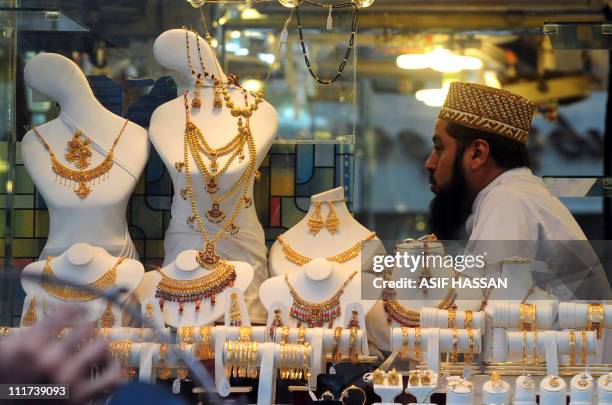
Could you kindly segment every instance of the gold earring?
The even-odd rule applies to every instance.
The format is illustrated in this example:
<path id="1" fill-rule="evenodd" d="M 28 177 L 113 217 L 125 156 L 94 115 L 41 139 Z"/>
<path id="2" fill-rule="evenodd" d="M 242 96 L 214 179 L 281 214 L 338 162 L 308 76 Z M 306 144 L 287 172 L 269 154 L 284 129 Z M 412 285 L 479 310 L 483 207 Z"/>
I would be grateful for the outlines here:
<path id="1" fill-rule="evenodd" d="M 213 107 L 216 109 L 221 109 L 223 105 L 223 101 L 221 95 L 222 91 L 222 87 L 221 82 L 219 78 L 213 78 L 214 88 L 214 94 Z"/>
<path id="2" fill-rule="evenodd" d="M 322 202 L 315 202 L 315 208 L 314 212 L 308 221 L 308 225 L 310 232 L 316 235 L 323 228 L 324 224 L 323 219 L 321 215 L 321 208 Z"/>
<path id="3" fill-rule="evenodd" d="M 199 109 L 201 106 L 200 89 L 203 85 L 203 82 L 201 73 L 197 73 L 194 89 L 194 92 L 191 105 L 193 109 Z"/>
<path id="4" fill-rule="evenodd" d="M 389 385 L 398 385 L 400 381 L 399 379 L 399 375 L 396 369 L 392 369 L 387 375 L 387 380 Z"/>
<path id="5" fill-rule="evenodd" d="M 281 310 L 279 309 L 275 309 L 274 312 L 274 317 L 270 325 L 269 332 L 269 338 L 274 340 L 274 336 L 277 328 L 283 326 L 283 322 L 281 316 Z"/>
<path id="6" fill-rule="evenodd" d="M 372 376 L 372 377 L 374 384 L 379 385 L 385 384 L 384 383 L 384 373 L 382 370 L 378 369 L 376 369 Z"/>
<path id="7" fill-rule="evenodd" d="M 352 312 L 352 316 L 347 326 L 347 328 L 355 328 L 359 329 L 359 325 L 358 312 L 357 310 L 353 310 Z"/>
<path id="8" fill-rule="evenodd" d="M 336 233 L 339 227 L 339 220 L 336 214 L 335 209 L 333 205 L 333 202 L 327 202 L 327 203 L 329 210 L 328 214 L 325 221 L 325 226 L 329 233 L 332 234 Z"/>
<path id="9" fill-rule="evenodd" d="M 414 370 L 416 371 L 410 371 L 409 376 L 409 381 L 408 381 L 411 386 L 419 386 L 420 384 L 420 380 L 419 376 L 418 371 Z"/>
<path id="10" fill-rule="evenodd" d="M 64 156 L 67 162 L 74 164 L 78 169 L 83 170 L 87 168 L 90 164 L 90 160 L 92 153 L 90 146 L 91 140 L 87 138 L 82 139 L 81 136 L 83 135 L 82 131 L 77 129 L 77 130 L 73 135 L 72 139 L 68 141 L 65 155 Z"/>
<path id="11" fill-rule="evenodd" d="M 237 296 L 236 292 L 231 294 L 230 318 L 230 326 L 240 326 L 241 324 L 241 315 L 240 306 L 238 302 Z"/>
<path id="12" fill-rule="evenodd" d="M 115 322 L 115 318 L 113 313 L 112 306 L 111 302 L 108 302 L 106 308 L 103 313 L 100 319 L 100 326 L 103 328 L 111 328 L 114 326 Z"/>
<path id="13" fill-rule="evenodd" d="M 21 325 L 23 327 L 27 327 L 34 326 L 38 319 L 37 317 L 36 308 L 36 297 L 33 297 L 30 302 L 28 308 L 28 309 L 22 320 Z"/>

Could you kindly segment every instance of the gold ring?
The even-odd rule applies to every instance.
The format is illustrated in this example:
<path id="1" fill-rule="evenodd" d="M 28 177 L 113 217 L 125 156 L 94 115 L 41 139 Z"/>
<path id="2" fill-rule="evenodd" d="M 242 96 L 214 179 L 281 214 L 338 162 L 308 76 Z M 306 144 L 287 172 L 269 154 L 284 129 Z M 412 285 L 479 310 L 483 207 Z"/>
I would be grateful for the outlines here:
<path id="1" fill-rule="evenodd" d="M 355 384 L 350 386 L 344 390 L 342 392 L 340 396 L 340 400 L 344 405 L 344 399 L 349 397 L 349 393 L 351 390 L 355 390 L 360 392 L 363 398 L 362 401 L 362 405 L 365 405 L 366 401 L 366 394 L 364 390 L 359 387 L 358 388 Z"/>

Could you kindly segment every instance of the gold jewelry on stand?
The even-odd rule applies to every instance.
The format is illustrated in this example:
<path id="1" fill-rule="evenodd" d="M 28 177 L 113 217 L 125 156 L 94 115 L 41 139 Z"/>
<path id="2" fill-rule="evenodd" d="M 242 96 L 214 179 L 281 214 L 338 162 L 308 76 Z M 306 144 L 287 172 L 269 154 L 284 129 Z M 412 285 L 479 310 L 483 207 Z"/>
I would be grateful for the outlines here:
<path id="1" fill-rule="evenodd" d="M 340 341 L 342 333 L 343 328 L 341 327 L 336 327 L 334 330 L 334 334 L 332 346 L 332 362 L 335 363 L 341 362 L 340 361 L 342 357 L 342 352 L 338 349 L 340 349 Z"/>
<path id="2" fill-rule="evenodd" d="M 409 350 L 408 333 L 408 329 L 407 327 L 403 327 L 401 328 L 402 334 L 402 348 L 399 354 L 400 359 L 404 360 L 409 358 Z"/>
<path id="3" fill-rule="evenodd" d="M 307 328 L 302 326 L 303 327 L 299 327 L 298 331 L 297 344 L 304 344 L 305 342 L 305 338 L 307 330 Z"/>
<path id="4" fill-rule="evenodd" d="M 376 235 L 375 231 L 346 250 L 335 255 L 325 258 L 328 261 L 339 263 L 344 263 L 355 258 L 360 254 L 362 246 L 362 242 L 372 240 Z M 278 235 L 277 240 L 281 246 L 285 258 L 289 261 L 299 266 L 303 266 L 313 260 L 313 258 L 302 255 L 293 249 L 288 243 L 283 240 L 282 235 Z"/>
<path id="5" fill-rule="evenodd" d="M 214 359 L 214 339 L 213 326 L 199 326 L 199 332 L 200 340 L 197 349 L 197 356 L 199 360 L 209 360 Z"/>
<path id="6" fill-rule="evenodd" d="M 376 369 L 372 376 L 373 383 L 377 385 L 382 385 L 384 384 L 384 380 L 385 374 L 382 370 L 378 369 Z"/>
<path id="7" fill-rule="evenodd" d="M 522 331 L 522 350 L 523 366 L 526 367 L 527 365 L 528 359 L 526 349 L 526 331 Z"/>
<path id="8" fill-rule="evenodd" d="M 226 378 L 230 378 L 232 374 L 232 370 L 234 361 L 234 342 L 232 341 L 227 341 L 224 343 L 225 363 L 225 372 Z M 282 355 L 281 357 L 281 362 L 282 360 Z"/>
<path id="9" fill-rule="evenodd" d="M 472 329 L 473 316 L 473 312 L 470 310 L 465 310 L 464 315 L 464 328 L 467 329 Z"/>
<path id="10" fill-rule="evenodd" d="M 320 202 L 313 202 L 314 207 L 314 211 L 310 218 L 309 218 L 307 223 L 310 233 L 314 234 L 314 235 L 318 234 L 323 227 L 324 223 L 321 213 L 321 209 L 322 203 Z"/>
<path id="11" fill-rule="evenodd" d="M 549 380 L 549 385 L 552 387 L 558 387 L 560 384 L 559 377 L 555 376 L 551 376 Z"/>
<path id="12" fill-rule="evenodd" d="M 288 273 L 285 273 L 285 282 L 289 289 L 293 301 L 290 311 L 290 317 L 297 320 L 298 328 L 304 323 L 309 327 L 323 327 L 326 323 L 328 328 L 331 328 L 335 319 L 341 315 L 340 298 L 346 287 L 357 274 L 355 270 L 340 287 L 334 295 L 326 300 L 319 302 L 308 301 L 299 296 L 299 295 L 289 281 L 288 277 Z"/>
<path id="13" fill-rule="evenodd" d="M 200 89 L 203 85 L 203 80 L 202 73 L 196 71 L 193 65 L 191 57 L 190 46 L 190 40 L 189 36 L 190 30 L 184 27 L 185 32 L 186 52 L 187 59 L 190 70 L 192 75 L 196 77 L 191 107 L 198 110 L 201 106 Z M 194 34 L 199 48 L 199 39 L 197 33 L 194 32 Z"/>
<path id="14" fill-rule="evenodd" d="M 497 372 L 492 372 L 490 378 L 493 388 L 498 388 L 501 386 L 502 382 L 502 380 L 500 374 Z"/>
<path id="15" fill-rule="evenodd" d="M 333 235 L 333 234 L 337 232 L 339 227 L 340 222 L 335 211 L 334 207 L 333 202 L 327 201 L 327 203 L 329 211 L 327 216 L 325 220 L 325 226 L 329 233 Z"/>
<path id="16" fill-rule="evenodd" d="M 387 381 L 389 385 L 399 385 L 399 374 L 394 367 L 387 375 Z"/>
<path id="17" fill-rule="evenodd" d="M 36 310 L 36 297 L 32 297 L 32 298 L 29 303 L 27 311 L 22 320 L 21 325 L 23 327 L 30 327 L 35 325 L 38 319 L 37 313 Z"/>
<path id="18" fill-rule="evenodd" d="M 604 315 L 605 313 L 603 304 L 589 304 L 588 309 L 588 324 L 587 329 L 590 331 L 596 331 L 598 340 L 602 338 L 603 334 L 604 320 Z"/>
<path id="19" fill-rule="evenodd" d="M 145 316 L 143 320 L 143 327 L 154 327 L 154 319 L 153 306 L 151 303 L 147 303 L 145 307 Z"/>
<path id="20" fill-rule="evenodd" d="M 414 327 L 419 326 L 420 320 L 420 312 L 406 308 L 397 300 L 395 289 L 384 289 L 382 295 L 384 309 L 387 315 L 387 320 L 389 324 L 394 320 L 402 326 L 407 327 Z M 457 294 L 455 289 L 451 288 L 440 302 L 436 305 L 436 309 L 447 310 L 454 305 Z"/>
<path id="21" fill-rule="evenodd" d="M 83 132 L 78 128 L 73 135 L 72 139 L 68 141 L 64 157 L 67 162 L 74 164 L 74 166 L 81 170 L 86 169 L 90 164 L 90 160 L 92 155 L 91 146 L 90 148 L 91 141 L 88 137 L 84 136 Z"/>
<path id="22" fill-rule="evenodd" d="M 469 350 L 467 354 L 465 356 L 465 362 L 469 364 L 473 362 L 474 351 L 475 347 L 475 338 L 473 329 L 467 329 L 468 338 L 469 346 Z"/>
<path id="23" fill-rule="evenodd" d="M 233 292 L 230 297 L 230 312 L 229 316 L 230 320 L 230 326 L 240 326 L 242 321 L 240 306 L 238 301 L 238 297 L 237 293 Z"/>
<path id="24" fill-rule="evenodd" d="M 352 310 L 352 313 L 351 318 L 348 323 L 347 328 L 351 328 L 354 327 L 358 329 L 360 328 L 358 315 L 359 315 L 358 311 L 356 310 Z"/>
<path id="25" fill-rule="evenodd" d="M 580 341 L 581 343 L 581 364 L 586 366 L 587 362 L 587 334 L 585 330 L 581 330 L 581 337 Z"/>
<path id="26" fill-rule="evenodd" d="M 425 386 L 427 386 L 431 385 L 431 375 L 429 370 L 425 370 L 419 375 L 419 379 L 420 385 Z"/>
<path id="27" fill-rule="evenodd" d="M 536 322 L 535 324 L 536 316 L 536 308 L 535 304 L 528 304 L 522 303 L 519 308 L 520 314 L 520 331 L 532 331 L 536 329 Z"/>
<path id="28" fill-rule="evenodd" d="M 269 338 L 274 341 L 274 336 L 276 332 L 276 329 L 284 325 L 281 317 L 282 311 L 279 309 L 275 309 L 274 312 L 274 317 L 272 321 L 271 322 L 270 327 L 268 333 Z"/>
<path id="29" fill-rule="evenodd" d="M 607 387 L 608 385 L 612 384 L 612 373 L 609 372 L 605 377 L 603 381 L 603 385 Z"/>
<path id="30" fill-rule="evenodd" d="M 184 326 L 178 328 L 179 343 L 182 345 L 186 345 L 194 343 L 193 342 L 193 329 L 195 329 L 191 326 Z"/>
<path id="31" fill-rule="evenodd" d="M 577 385 L 582 388 L 586 388 L 589 387 L 590 383 L 590 381 L 589 376 L 585 373 L 583 373 L 580 378 L 577 382 Z"/>
<path id="32" fill-rule="evenodd" d="M 448 322 L 448 328 L 452 328 L 451 329 L 455 328 L 456 310 L 455 308 L 449 308 L 447 312 Z"/>
<path id="33" fill-rule="evenodd" d="M 240 326 L 239 331 L 239 340 L 244 342 L 253 340 L 252 339 L 252 327 L 250 326 Z"/>
<path id="34" fill-rule="evenodd" d="M 114 151 L 129 121 L 130 120 L 126 120 L 122 127 L 111 148 L 102 162 L 92 169 L 86 170 L 74 170 L 67 167 L 60 163 L 51 147 L 36 128 L 32 129 L 47 150 L 50 156 L 52 169 L 55 174 L 63 179 L 63 184 L 71 186 L 73 182 L 78 183 L 78 187 L 74 189 L 75 194 L 82 200 L 88 197 L 91 192 L 91 188 L 96 182 L 99 183 L 107 178 L 107 175 L 113 166 Z"/>
<path id="35" fill-rule="evenodd" d="M 574 331 L 569 331 L 569 364 L 572 368 L 575 364 L 575 346 L 576 340 Z"/>
<path id="36" fill-rule="evenodd" d="M 414 339 L 415 355 L 417 363 L 418 362 L 420 362 L 422 358 L 421 343 L 421 331 L 420 327 L 416 327 L 414 330 L 415 334 Z"/>
<path id="37" fill-rule="evenodd" d="M 452 330 L 452 351 L 450 355 L 450 362 L 454 364 L 455 363 L 457 362 L 458 354 L 458 342 L 459 344 L 458 330 L 454 328 Z"/>
<path id="38" fill-rule="evenodd" d="M 130 354 L 131 350 L 132 342 L 128 340 L 126 341 L 121 341 L 111 342 L 109 350 L 111 355 L 114 359 L 118 361 L 121 367 L 121 374 L 120 372 L 122 378 L 130 378 L 134 376 L 137 370 L 133 367 L 129 367 Z"/>
<path id="39" fill-rule="evenodd" d="M 352 385 L 342 391 L 339 399 L 344 405 L 344 400 L 349 397 L 349 392 L 353 390 L 360 392 L 362 396 L 362 401 L 361 405 L 365 405 L 366 403 L 366 399 L 367 399 L 365 391 L 355 385 Z"/>
<path id="40" fill-rule="evenodd" d="M 420 381 L 419 372 L 416 370 L 414 370 L 409 372 L 409 378 L 408 383 L 412 386 L 418 386 L 420 385 Z"/>
<path id="41" fill-rule="evenodd" d="M 165 301 L 176 302 L 180 305 L 178 311 L 182 316 L 185 303 L 194 302 L 196 313 L 199 312 L 201 303 L 204 299 L 210 299 L 211 306 L 214 306 L 216 301 L 216 295 L 222 292 L 227 288 L 233 286 L 236 276 L 235 267 L 224 261 L 220 261 L 211 272 L 197 278 L 190 280 L 180 280 L 169 277 L 160 270 L 157 270 L 162 277 L 157 286 L 155 297 L 159 299 L 159 304 L 162 311 L 163 311 Z"/>
<path id="42" fill-rule="evenodd" d="M 279 343 L 283 344 L 287 344 L 289 336 L 290 328 L 286 326 L 282 328 L 281 332 L 281 336 L 280 341 Z"/>
<path id="43" fill-rule="evenodd" d="M 105 328 L 112 328 L 115 324 L 115 317 L 113 311 L 112 303 L 109 301 L 100 319 L 99 323 L 100 327 Z"/>
<path id="44" fill-rule="evenodd" d="M 117 267 L 123 262 L 124 257 L 119 258 L 113 267 L 96 280 L 82 286 L 69 286 L 58 280 L 50 264 L 53 257 L 48 255 L 43 271 L 42 278 L 40 282 L 42 288 L 50 295 L 58 299 L 65 301 L 73 302 L 80 301 L 78 302 L 89 301 L 98 298 L 107 290 L 116 286 Z"/>
<path id="45" fill-rule="evenodd" d="M 356 328 L 350 328 L 349 343 L 349 359 L 352 364 L 356 364 L 358 361 L 357 340 L 357 335 L 358 329 Z"/>
<path id="46" fill-rule="evenodd" d="M 165 367 L 165 359 L 168 349 L 168 343 L 161 343 L 159 349 L 159 355 L 158 378 L 162 380 L 166 380 L 170 378 L 172 374 L 172 369 Z"/>
<path id="47" fill-rule="evenodd" d="M 534 365 L 537 366 L 539 365 L 539 358 L 537 354 L 537 331 L 535 328 L 532 332 L 532 350 L 533 348 L 532 354 Z"/>

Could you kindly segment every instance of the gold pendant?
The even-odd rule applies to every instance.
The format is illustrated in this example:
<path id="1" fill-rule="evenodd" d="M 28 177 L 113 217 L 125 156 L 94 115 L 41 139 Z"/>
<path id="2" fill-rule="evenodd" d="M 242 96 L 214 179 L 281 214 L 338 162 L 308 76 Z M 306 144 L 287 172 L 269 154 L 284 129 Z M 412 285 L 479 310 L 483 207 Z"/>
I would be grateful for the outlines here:
<path id="1" fill-rule="evenodd" d="M 100 319 L 100 326 L 103 328 L 111 328 L 113 327 L 115 323 L 115 319 L 112 308 L 112 305 L 109 301 Z"/>
<path id="2" fill-rule="evenodd" d="M 38 319 L 37 317 L 36 308 L 36 297 L 33 297 L 30 302 L 28 308 L 28 309 L 22 320 L 21 325 L 23 327 L 29 327 L 34 326 Z"/>
<path id="3" fill-rule="evenodd" d="M 241 326 L 241 315 L 240 306 L 238 302 L 237 296 L 236 292 L 231 294 L 230 318 L 230 325 L 233 326 Z"/>
<path id="4" fill-rule="evenodd" d="M 243 199 L 244 204 L 244 208 L 247 209 L 251 207 L 253 201 L 252 198 L 248 197 L 245 196 Z"/>
<path id="5" fill-rule="evenodd" d="M 207 193 L 212 194 L 216 193 L 219 189 L 219 187 L 214 178 L 210 178 L 206 184 Z"/>
<path id="6" fill-rule="evenodd" d="M 219 262 L 220 258 L 215 252 L 215 248 L 214 244 L 207 242 L 204 251 L 199 251 L 196 259 L 202 267 L 209 268 L 215 265 Z"/>
<path id="7" fill-rule="evenodd" d="M 74 189 L 75 194 L 81 199 L 84 200 L 91 193 L 91 189 L 84 180 L 79 182 L 79 187 Z"/>
<path id="8" fill-rule="evenodd" d="M 186 187 L 180 189 L 180 195 L 183 200 L 187 200 L 188 192 L 188 188 Z"/>
<path id="9" fill-rule="evenodd" d="M 183 162 L 175 162 L 175 167 L 178 172 L 182 172 L 183 168 L 185 167 L 185 163 Z"/>
<path id="10" fill-rule="evenodd" d="M 64 156 L 67 161 L 74 164 L 80 170 L 86 169 L 90 164 L 90 160 L 92 153 L 90 146 L 92 140 L 88 139 L 81 140 L 81 136 L 83 133 L 78 129 L 74 134 L 72 139 L 68 141 L 65 155 Z"/>
<path id="11" fill-rule="evenodd" d="M 234 236 L 238 234 L 240 228 L 232 222 L 229 228 L 228 232 L 232 235 Z"/>
<path id="12" fill-rule="evenodd" d="M 186 219 L 186 223 L 189 228 L 191 229 L 195 229 L 195 217 L 193 216 L 188 216 Z"/>
<path id="13" fill-rule="evenodd" d="M 226 215 L 225 214 L 220 208 L 218 203 L 213 203 L 211 209 L 207 211 L 206 216 L 209 221 L 213 223 L 217 224 L 221 222 L 225 219 Z"/>

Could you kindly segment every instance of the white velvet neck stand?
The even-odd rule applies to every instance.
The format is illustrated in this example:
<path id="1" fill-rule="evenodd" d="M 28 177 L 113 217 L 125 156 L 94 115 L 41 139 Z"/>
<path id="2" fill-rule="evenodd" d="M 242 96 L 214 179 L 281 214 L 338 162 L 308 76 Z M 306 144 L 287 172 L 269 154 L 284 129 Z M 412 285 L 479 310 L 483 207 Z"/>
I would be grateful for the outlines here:
<path id="1" fill-rule="evenodd" d="M 372 232 L 356 221 L 349 211 L 344 200 L 344 190 L 341 186 L 312 196 L 310 207 L 304 218 L 282 235 L 284 241 L 296 251 L 303 255 L 314 258 L 323 258 L 333 256 L 348 249 L 369 236 Z M 335 212 L 339 221 L 339 225 L 336 232 L 332 235 L 325 227 L 315 235 L 309 231 L 308 222 L 315 210 L 315 203 L 322 203 L 329 202 L 334 206 Z M 271 248 L 268 256 L 270 273 L 277 276 L 293 271 L 300 270 L 300 266 L 291 262 L 285 258 L 280 242 L 276 241 Z M 355 258 L 344 263 L 338 264 L 338 268 L 360 270 L 362 253 Z M 321 214 L 324 221 L 330 211 L 327 204 L 322 204 Z"/>
<path id="2" fill-rule="evenodd" d="M 32 130 L 24 136 L 21 147 L 21 154 L 26 169 L 47 204 L 50 218 L 49 235 L 41 257 L 60 254 L 74 244 L 81 242 L 102 247 L 113 255 L 135 258 L 137 254 L 129 235 L 126 218 L 127 204 L 148 159 L 148 143 L 146 130 L 131 122 L 126 127 L 114 153 L 114 164 L 106 180 L 91 186 L 91 194 L 82 201 L 75 193 L 72 187 L 61 185 L 51 167 L 49 153 Z M 84 74 L 74 62 L 60 54 L 42 53 L 32 58 L 26 65 L 24 72 L 25 83 L 31 88 L 57 101 L 61 107 L 61 113 L 59 117 L 37 128 L 56 154 L 56 158 L 67 167 L 77 169 L 63 159 L 67 144 L 78 128 L 92 141 L 91 169 L 102 162 L 125 123 L 125 119 L 110 112 L 99 103 L 93 93 Z"/>
<path id="3" fill-rule="evenodd" d="M 232 289 L 228 288 L 216 296 L 216 302 L 213 307 L 208 299 L 201 302 L 199 311 L 195 312 L 195 303 L 185 303 L 182 316 L 179 312 L 179 304 L 175 302 L 165 301 L 162 313 L 165 324 L 177 328 L 183 326 L 206 325 L 214 322 L 226 314 L 229 298 L 228 291 L 236 292 L 235 290 L 245 291 L 253 280 L 254 273 L 251 265 L 245 262 L 229 261 L 227 262 L 235 267 L 236 277 Z M 212 271 L 202 268 L 196 260 L 197 250 L 187 250 L 180 253 L 175 260 L 160 270 L 168 277 L 179 280 L 191 280 L 202 277 Z M 159 302 L 155 297 L 157 285 L 161 280 L 161 274 L 157 271 L 151 271 L 146 273 L 141 284 L 138 288 L 136 295 L 141 304 L 148 302 Z M 241 295 L 238 300 L 241 310 L 241 315 L 246 315 L 246 309 Z"/>
<path id="4" fill-rule="evenodd" d="M 77 285 L 86 285 L 96 280 L 116 265 L 119 258 L 111 255 L 103 249 L 82 243 L 72 246 L 65 252 L 51 260 L 50 265 L 56 277 L 61 280 L 66 280 Z M 144 267 L 138 260 L 125 259 L 116 269 L 116 287 L 126 289 L 119 297 L 120 302 L 125 302 L 140 283 L 144 274 Z M 24 290 L 29 297 L 41 297 L 46 309 L 51 310 L 58 304 L 69 304 L 67 302 L 49 295 L 43 288 L 39 282 L 32 278 L 22 277 L 21 283 Z M 92 320 L 98 320 L 107 306 L 107 301 L 103 298 L 97 298 L 90 301 L 69 303 L 82 306 L 86 309 L 88 318 Z M 42 276 L 46 260 L 31 263 L 23 269 L 23 274 L 38 277 Z M 121 309 L 113 305 L 113 313 L 115 317 L 115 327 L 121 326 Z M 38 314 L 40 319 L 44 314 L 41 310 Z M 42 309 L 42 304 L 37 307 Z"/>

